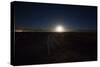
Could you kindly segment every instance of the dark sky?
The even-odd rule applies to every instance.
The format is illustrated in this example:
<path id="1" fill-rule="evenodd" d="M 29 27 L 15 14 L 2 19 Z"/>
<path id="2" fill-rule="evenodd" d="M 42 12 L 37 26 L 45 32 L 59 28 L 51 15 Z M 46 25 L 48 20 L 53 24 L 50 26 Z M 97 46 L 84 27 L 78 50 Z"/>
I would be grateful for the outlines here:
<path id="1" fill-rule="evenodd" d="M 64 25 L 65 27 L 66 28 L 74 30 L 74 31 L 79 30 L 88 30 L 88 31 L 92 30 L 96 30 L 97 22 L 97 8 L 95 5 L 94 7 L 92 6 L 93 7 L 87 6 L 80 6 L 64 5 L 59 5 L 55 4 L 57 5 L 51 4 L 53 5 L 48 4 L 50 5 L 46 4 L 27 3 L 23 2 L 25 3 L 21 2 L 16 2 L 14 8 L 15 6 L 15 25 L 18 27 L 26 27 L 39 28 L 43 28 L 45 29 L 54 27 L 52 26 L 60 25 Z"/>

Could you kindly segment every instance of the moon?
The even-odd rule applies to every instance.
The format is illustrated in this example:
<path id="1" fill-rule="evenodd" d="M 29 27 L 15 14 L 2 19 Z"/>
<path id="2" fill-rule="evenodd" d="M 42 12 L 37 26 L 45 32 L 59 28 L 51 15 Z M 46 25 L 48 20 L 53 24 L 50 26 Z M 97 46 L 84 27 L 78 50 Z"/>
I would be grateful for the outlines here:
<path id="1" fill-rule="evenodd" d="M 56 25 L 55 32 L 64 32 L 65 30 L 63 26 L 59 25 L 57 27 Z"/>

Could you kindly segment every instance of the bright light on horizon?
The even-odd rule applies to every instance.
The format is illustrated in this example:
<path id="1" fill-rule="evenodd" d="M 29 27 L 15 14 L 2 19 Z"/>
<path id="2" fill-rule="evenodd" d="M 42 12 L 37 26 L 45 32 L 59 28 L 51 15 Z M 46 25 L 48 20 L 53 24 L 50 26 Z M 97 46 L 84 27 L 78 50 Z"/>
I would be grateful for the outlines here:
<path id="1" fill-rule="evenodd" d="M 55 32 L 64 32 L 65 31 L 63 26 L 60 25 L 55 28 Z"/>

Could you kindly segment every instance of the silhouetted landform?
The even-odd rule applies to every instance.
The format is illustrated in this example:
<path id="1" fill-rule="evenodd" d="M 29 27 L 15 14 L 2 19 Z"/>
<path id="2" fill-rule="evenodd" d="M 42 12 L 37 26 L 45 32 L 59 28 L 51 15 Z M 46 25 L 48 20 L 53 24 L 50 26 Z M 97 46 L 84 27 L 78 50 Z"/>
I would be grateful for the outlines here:
<path id="1" fill-rule="evenodd" d="M 38 28 L 26 27 L 16 27 L 15 30 L 15 32 L 56 32 L 50 29 Z M 65 30 L 64 32 L 96 32 L 98 30 L 94 29 L 90 29 L 92 30 L 88 29 L 90 30 L 86 29 L 79 29 L 75 30 L 73 29 L 68 30 L 70 31 Z"/>
<path id="2" fill-rule="evenodd" d="M 24 33 L 20 32 L 16 32 L 15 35 L 15 50 L 14 48 L 15 53 L 14 60 L 13 64 L 16 65 L 25 65 L 36 64 L 40 64 L 57 63 L 73 62 L 88 61 L 96 61 L 97 59 L 97 33 L 95 32 L 69 32 L 63 33 L 51 32 L 22 32 Z"/>

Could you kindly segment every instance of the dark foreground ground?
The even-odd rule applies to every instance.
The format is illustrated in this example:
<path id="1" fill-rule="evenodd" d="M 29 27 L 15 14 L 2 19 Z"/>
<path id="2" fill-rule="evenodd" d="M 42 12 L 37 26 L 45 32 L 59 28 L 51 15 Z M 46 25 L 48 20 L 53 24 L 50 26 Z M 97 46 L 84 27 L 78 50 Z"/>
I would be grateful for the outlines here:
<path id="1" fill-rule="evenodd" d="M 73 32 L 59 33 L 55 33 L 39 32 L 16 32 L 15 35 L 15 47 L 14 45 L 15 50 L 13 51 L 15 51 L 14 56 L 15 57 L 14 62 L 13 64 L 16 65 L 39 64 L 58 63 L 67 62 L 71 62 L 88 61 L 92 61 L 97 60 L 97 37 L 96 33 L 92 32 Z"/>

